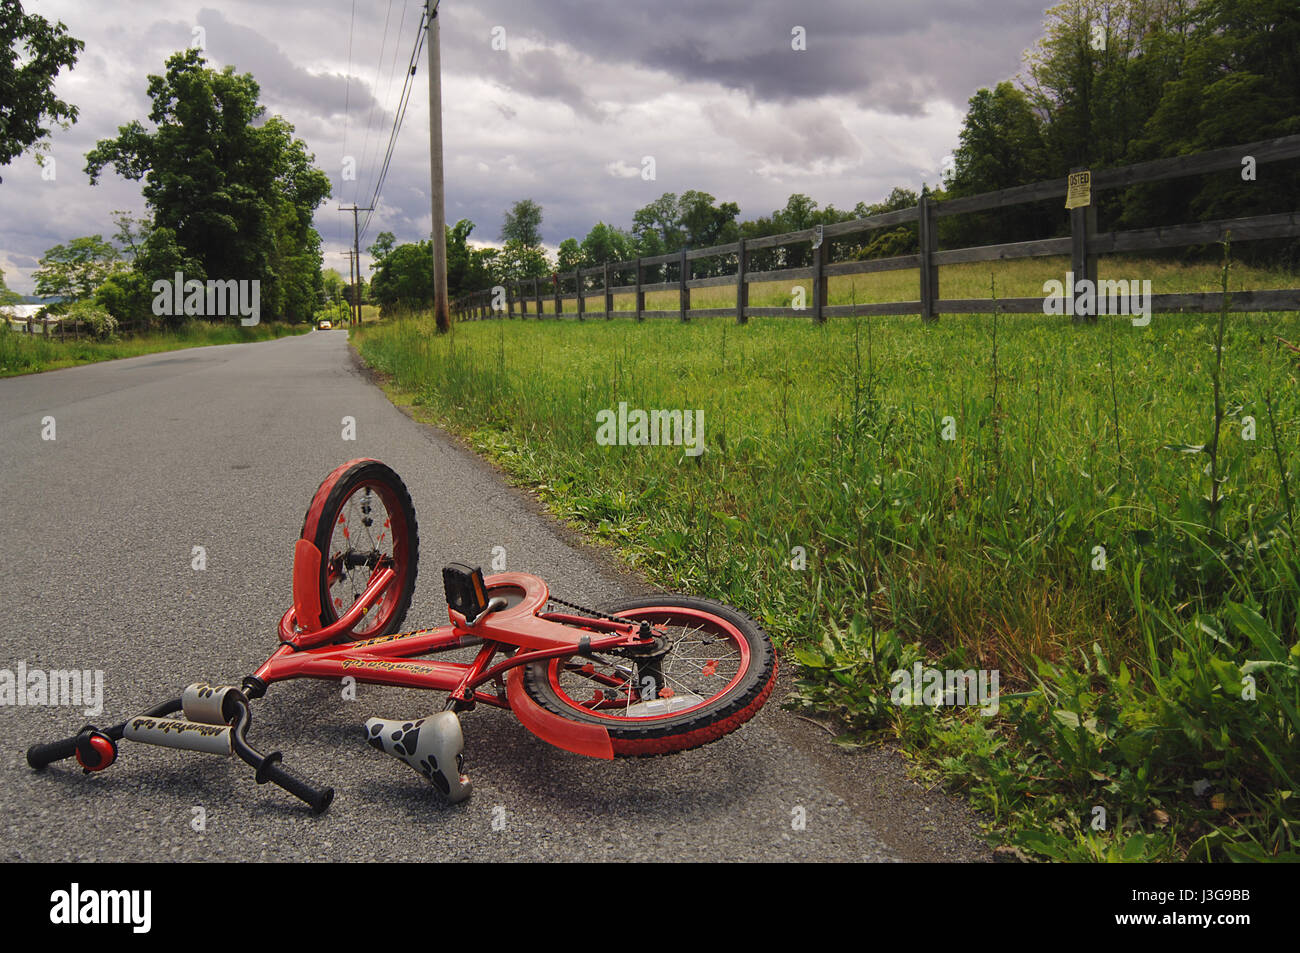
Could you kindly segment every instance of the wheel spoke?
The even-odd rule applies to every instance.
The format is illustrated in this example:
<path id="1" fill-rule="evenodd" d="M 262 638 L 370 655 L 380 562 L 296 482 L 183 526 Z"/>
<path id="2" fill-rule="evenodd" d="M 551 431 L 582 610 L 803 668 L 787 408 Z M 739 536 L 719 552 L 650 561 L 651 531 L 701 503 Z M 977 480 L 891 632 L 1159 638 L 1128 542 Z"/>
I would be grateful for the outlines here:
<path id="1" fill-rule="evenodd" d="M 652 632 L 667 648 L 659 663 L 659 699 L 679 698 L 688 700 L 687 707 L 693 707 L 718 697 L 736 679 L 745 661 L 739 646 L 730 635 L 714 632 L 695 620 L 681 622 L 652 620 Z M 641 675 L 645 672 L 644 660 L 633 656 L 623 665 L 605 655 L 595 655 L 581 662 L 572 659 L 557 663 L 554 670 L 557 686 L 573 705 L 587 711 L 629 718 L 650 717 L 641 706 L 658 699 L 642 697 Z M 666 712 L 671 715 L 680 707 Z"/>

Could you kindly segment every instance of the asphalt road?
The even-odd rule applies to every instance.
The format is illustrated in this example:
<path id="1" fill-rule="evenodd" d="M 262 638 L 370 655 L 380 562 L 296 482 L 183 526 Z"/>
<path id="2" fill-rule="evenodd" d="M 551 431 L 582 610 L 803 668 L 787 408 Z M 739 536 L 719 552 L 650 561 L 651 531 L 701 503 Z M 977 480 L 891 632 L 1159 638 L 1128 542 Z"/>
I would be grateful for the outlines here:
<path id="1" fill-rule="evenodd" d="M 410 488 L 420 525 L 422 565 L 408 626 L 445 623 L 439 568 L 453 558 L 488 565 L 493 546 L 506 547 L 508 569 L 536 572 L 562 597 L 592 606 L 647 591 L 647 585 L 542 515 L 533 500 L 456 442 L 395 409 L 358 366 L 342 330 L 261 343 L 185 350 L 0 381 L 0 569 L 7 609 L 0 669 L 89 669 L 103 672 L 103 713 L 92 718 L 71 707 L 0 705 L 0 859 L 10 861 L 325 860 L 712 860 L 865 861 L 990 859 L 975 820 L 959 802 L 905 780 L 899 756 L 889 751 L 842 752 L 820 730 L 779 707 L 791 681 L 787 671 L 767 707 L 744 729 L 708 747 L 665 758 L 600 762 L 554 749 L 530 735 L 507 712 L 480 709 L 464 716 L 467 767 L 476 791 L 466 803 L 450 806 L 412 770 L 363 743 L 361 725 L 370 716 L 414 718 L 441 708 L 440 697 L 362 684 L 351 702 L 333 682 L 297 681 L 276 685 L 254 707 L 253 744 L 283 751 L 290 770 L 336 789 L 334 805 L 322 818 L 273 785 L 255 786 L 250 769 L 235 760 L 124 743 L 119 762 L 100 775 L 85 775 L 70 761 L 33 773 L 23 759 L 29 744 L 68 736 L 88 721 L 113 724 L 199 680 L 236 684 L 274 649 L 276 623 L 290 600 L 291 550 L 313 489 L 332 467 L 352 457 L 375 456 L 395 468 Z M 356 441 L 342 440 L 342 417 L 356 418 Z M 191 568 L 196 545 L 206 550 L 206 570 Z M 55 440 L 41 439 L 46 417 L 54 418 Z"/>

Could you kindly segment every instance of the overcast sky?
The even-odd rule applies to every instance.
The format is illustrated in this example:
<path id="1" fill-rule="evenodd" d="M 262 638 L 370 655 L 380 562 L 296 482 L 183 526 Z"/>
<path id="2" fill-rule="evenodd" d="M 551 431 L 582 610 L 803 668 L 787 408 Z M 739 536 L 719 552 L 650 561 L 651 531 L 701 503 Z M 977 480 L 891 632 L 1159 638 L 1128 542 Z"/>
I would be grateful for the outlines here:
<path id="1" fill-rule="evenodd" d="M 544 207 L 543 238 L 552 248 L 566 237 L 582 238 L 596 221 L 627 227 L 634 211 L 663 193 L 699 189 L 740 205 L 742 219 L 770 213 L 796 191 L 841 208 L 883 199 L 894 185 L 934 184 L 955 144 L 967 101 L 976 89 L 1013 77 L 1042 27 L 1044 0 L 443 0 L 440 7 L 447 218 L 475 221 L 474 240 L 496 242 L 506 207 L 527 196 Z M 60 76 L 57 94 L 81 108 L 79 122 L 52 135 L 53 181 L 44 179 L 30 152 L 0 170 L 0 264 L 10 288 L 30 294 L 37 260 L 47 248 L 81 235 L 113 233 L 112 210 L 144 211 L 138 183 L 122 180 L 109 168 L 93 188 L 82 170 L 86 151 L 132 119 L 148 120 L 147 74 L 161 74 L 168 54 L 202 40 L 209 63 L 253 73 L 268 112 L 286 117 L 333 183 L 334 193 L 314 218 L 324 240 L 325 264 L 346 274 L 352 215 L 337 211 L 338 204 L 370 204 L 423 0 L 228 0 L 220 3 L 177 0 L 26 0 L 25 9 L 62 22 L 87 45 L 75 69 Z M 411 102 L 363 249 L 382 229 L 410 241 L 430 234 L 427 76 L 422 55 Z M 806 50 L 791 49 L 794 27 L 805 29 Z M 645 156 L 654 157 L 655 180 L 641 177 Z M 356 179 L 343 179 L 347 156 L 355 159 Z"/>

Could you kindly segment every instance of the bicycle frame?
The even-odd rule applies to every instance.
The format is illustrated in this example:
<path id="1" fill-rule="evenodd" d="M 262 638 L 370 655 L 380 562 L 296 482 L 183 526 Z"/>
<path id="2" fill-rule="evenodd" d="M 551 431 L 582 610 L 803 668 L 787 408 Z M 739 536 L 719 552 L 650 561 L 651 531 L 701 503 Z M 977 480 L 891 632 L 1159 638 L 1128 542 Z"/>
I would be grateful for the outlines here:
<path id="1" fill-rule="evenodd" d="M 103 771 L 116 762 L 121 741 L 235 757 L 252 767 L 257 784 L 273 783 L 307 803 L 318 815 L 328 808 L 335 792 L 286 770 L 280 751 L 262 752 L 250 745 L 251 707 L 274 683 L 296 678 L 358 682 L 446 692 L 443 710 L 412 720 L 371 717 L 365 722 L 365 738 L 371 746 L 402 760 L 456 804 L 471 795 L 473 782 L 463 772 L 464 739 L 459 714 L 481 703 L 508 710 L 536 737 L 563 750 L 601 759 L 666 754 L 709 743 L 739 727 L 759 710 L 775 685 L 777 661 L 765 634 L 741 613 L 708 600 L 666 597 L 630 600 L 617 616 L 575 606 L 553 597 L 542 578 L 518 571 L 484 576 L 481 569 L 454 562 L 442 568 L 449 624 L 392 634 L 410 605 L 418 547 L 412 503 L 398 475 L 380 462 L 365 457 L 339 466 L 318 487 L 294 550 L 292 603 L 279 620 L 279 647 L 238 686 L 191 681 L 180 694 L 122 722 L 101 728 L 88 723 L 73 736 L 28 747 L 25 758 L 34 771 L 73 757 L 87 773 Z M 337 526 L 347 541 L 350 527 L 342 508 L 364 486 L 359 527 L 371 527 L 370 493 L 377 491 L 386 510 L 378 539 L 361 548 L 333 545 Z M 664 661 L 680 641 L 688 648 L 681 658 L 691 672 L 673 672 Z M 453 662 L 432 657 L 455 650 L 466 652 Z M 379 549 L 390 528 L 394 530 L 391 552 Z M 694 656 L 690 650 L 719 643 L 725 646 Z M 560 680 L 580 686 L 577 699 Z M 554 604 L 574 611 L 547 611 Z M 727 675 L 716 671 L 725 658 Z"/>
<path id="2" fill-rule="evenodd" d="M 612 759 L 613 749 L 606 729 L 561 718 L 537 706 L 522 688 L 523 665 L 579 654 L 650 644 L 640 625 L 544 610 L 550 591 L 541 577 L 517 572 L 494 574 L 484 580 L 490 597 L 508 593 L 519 601 L 481 616 L 471 624 L 458 612 L 449 608 L 450 625 L 340 643 L 372 607 L 376 606 L 396 577 L 389 566 L 376 567 L 364 592 L 336 623 L 321 627 L 318 584 L 321 554 L 309 541 L 299 540 L 294 551 L 294 605 L 281 617 L 279 647 L 252 677 L 263 686 L 298 677 L 338 681 L 351 676 L 360 682 L 449 692 L 450 706 L 463 711 L 479 703 L 512 709 L 524 726 L 551 745 L 588 756 Z M 416 658 L 476 645 L 481 647 L 471 664 Z M 509 653 L 504 660 L 491 664 L 498 653 Z M 496 691 L 483 690 L 493 683 Z"/>

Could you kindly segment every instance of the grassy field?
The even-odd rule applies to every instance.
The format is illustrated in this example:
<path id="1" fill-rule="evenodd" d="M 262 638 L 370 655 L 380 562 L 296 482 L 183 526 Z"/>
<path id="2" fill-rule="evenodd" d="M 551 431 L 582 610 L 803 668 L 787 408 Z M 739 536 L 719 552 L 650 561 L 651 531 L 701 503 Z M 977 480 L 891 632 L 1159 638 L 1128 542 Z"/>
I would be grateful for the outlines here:
<path id="1" fill-rule="evenodd" d="M 291 325 L 267 322 L 251 327 L 230 324 L 212 325 L 202 322 L 190 322 L 175 331 L 165 331 L 105 341 L 86 339 L 61 341 L 56 337 L 24 334 L 10 328 L 6 322 L 0 325 L 0 377 L 14 376 L 151 353 L 191 347 L 269 340 L 310 330 L 310 325 Z"/>
<path id="2" fill-rule="evenodd" d="M 626 560 L 666 586 L 721 598 L 753 612 L 803 670 L 793 703 L 835 727 L 845 745 L 885 736 L 898 740 L 923 772 L 942 778 L 994 818 L 993 839 L 1040 858 L 1257 859 L 1300 852 L 1296 791 L 1300 776 L 1300 576 L 1293 477 L 1300 458 L 1300 357 L 1276 339 L 1300 341 L 1300 315 L 1157 316 L 1143 329 L 1120 317 L 1085 327 L 1047 316 L 948 317 L 928 328 L 915 318 L 833 319 L 821 327 L 800 319 L 550 322 L 466 322 L 439 338 L 427 317 L 369 325 L 353 333 L 362 357 L 390 377 L 393 399 L 417 404 L 537 491 L 555 513 L 614 545 Z M 1001 706 L 993 718 L 968 707 L 891 703 L 892 675 L 918 662 L 941 669 L 991 669 L 1001 674 Z M 695 457 L 679 446 L 604 446 L 596 438 L 599 410 L 631 407 L 701 411 L 706 451 Z M 974 297 L 990 284 L 989 266 L 949 267 L 945 295 Z M 1154 290 L 1213 290 L 1216 268 L 1173 271 Z M 1041 294 L 1041 280 L 1007 264 L 994 274 L 1000 294 Z M 1162 265 L 1128 264 L 1122 274 L 1155 279 Z"/>

